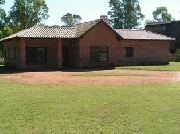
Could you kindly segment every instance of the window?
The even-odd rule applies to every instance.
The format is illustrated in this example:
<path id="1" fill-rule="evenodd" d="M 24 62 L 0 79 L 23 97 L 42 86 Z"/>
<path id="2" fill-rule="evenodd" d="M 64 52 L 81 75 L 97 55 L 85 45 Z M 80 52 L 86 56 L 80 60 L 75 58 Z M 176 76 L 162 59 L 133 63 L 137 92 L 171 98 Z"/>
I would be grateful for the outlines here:
<path id="1" fill-rule="evenodd" d="M 42 47 L 27 47 L 26 50 L 26 63 L 45 63 L 46 61 L 46 48 Z"/>
<path id="2" fill-rule="evenodd" d="M 125 56 L 128 57 L 133 57 L 134 53 L 134 48 L 132 47 L 125 47 Z"/>
<path id="3" fill-rule="evenodd" d="M 93 62 L 107 62 L 108 60 L 108 48 L 106 47 L 91 47 L 90 50 L 90 61 Z"/>

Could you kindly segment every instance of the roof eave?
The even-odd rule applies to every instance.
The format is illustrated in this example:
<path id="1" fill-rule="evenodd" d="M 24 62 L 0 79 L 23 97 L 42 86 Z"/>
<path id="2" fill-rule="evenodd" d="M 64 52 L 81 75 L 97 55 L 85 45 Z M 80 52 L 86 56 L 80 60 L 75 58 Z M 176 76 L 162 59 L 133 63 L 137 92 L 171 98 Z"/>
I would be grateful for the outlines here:
<path id="1" fill-rule="evenodd" d="M 175 39 L 123 39 L 125 40 L 138 41 L 175 41 Z"/>
<path id="2" fill-rule="evenodd" d="M 8 38 L 4 38 L 0 40 L 0 42 L 3 42 L 15 39 L 19 39 L 21 37 L 15 36 L 17 37 Z"/>

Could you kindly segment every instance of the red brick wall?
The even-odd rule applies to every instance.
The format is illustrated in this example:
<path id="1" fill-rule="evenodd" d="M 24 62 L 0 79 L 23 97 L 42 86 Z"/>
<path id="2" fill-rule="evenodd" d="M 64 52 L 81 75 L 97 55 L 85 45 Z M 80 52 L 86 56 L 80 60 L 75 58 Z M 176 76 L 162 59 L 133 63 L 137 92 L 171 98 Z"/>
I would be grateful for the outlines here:
<path id="1" fill-rule="evenodd" d="M 18 61 L 20 60 L 19 57 L 20 57 L 19 52 L 20 46 L 17 44 L 19 44 L 17 39 L 12 39 L 14 40 L 8 40 L 10 41 L 3 42 L 4 50 L 4 59 L 5 57 L 4 61 L 4 65 L 6 66 L 13 67 L 17 68 L 18 66 Z"/>
<path id="2" fill-rule="evenodd" d="M 119 64 L 131 65 L 135 64 L 165 64 L 169 63 L 169 46 L 168 41 L 120 41 L 119 43 L 120 49 L 119 47 L 120 53 L 120 60 Z M 130 57 L 125 57 L 125 47 L 133 47 L 134 49 L 134 56 L 129 58 Z"/>
<path id="3" fill-rule="evenodd" d="M 14 39 L 9 41 L 3 42 L 4 47 L 4 51 L 6 52 L 5 66 L 12 67 L 14 67 L 18 69 L 35 69 L 52 68 L 61 68 L 62 66 L 62 58 L 61 49 L 62 45 L 61 40 L 60 38 L 58 42 L 58 39 Z M 27 47 L 46 47 L 47 49 L 47 63 L 41 64 L 36 63 L 34 64 L 26 64 L 26 57 L 25 48 Z M 14 56 L 14 49 L 15 47 L 16 54 L 15 58 Z M 24 47 L 23 49 L 23 42 L 25 46 Z M 59 46 L 58 48 L 58 44 L 59 42 Z M 58 55 L 58 51 L 59 49 L 59 53 Z"/>
<path id="4" fill-rule="evenodd" d="M 117 35 L 104 24 L 100 22 L 100 24 L 96 26 L 92 29 L 86 34 L 84 36 L 79 42 L 79 67 L 97 66 L 106 65 L 131 65 L 152 64 L 165 64 L 169 63 L 169 48 L 168 41 L 137 41 L 133 40 L 129 41 L 122 40 L 118 41 L 116 37 Z M 108 47 L 109 52 L 108 55 L 108 62 L 106 63 L 96 63 L 90 62 L 90 47 L 99 47 L 101 46 Z M 125 57 L 125 47 L 133 47 L 134 49 L 134 57 L 130 58 Z"/>
<path id="5" fill-rule="evenodd" d="M 6 52 L 5 66 L 10 66 L 15 67 L 19 69 L 28 68 L 57 68 L 62 68 L 62 47 L 68 47 L 68 65 L 71 67 L 89 67 L 93 66 L 116 65 L 128 65 L 151 64 L 164 64 L 169 62 L 169 48 L 168 41 L 137 41 L 133 40 L 129 41 L 122 40 L 118 41 L 116 32 L 114 32 L 102 22 L 93 28 L 80 39 L 62 39 L 64 40 L 58 39 L 14 39 L 9 41 L 3 42 L 4 48 Z M 26 47 L 47 47 L 47 63 L 43 64 L 26 64 L 26 56 L 25 49 L 23 53 L 23 49 Z M 108 47 L 108 62 L 90 62 L 90 47 Z M 125 57 L 125 47 L 134 47 L 134 56 L 129 58 Z"/>
<path id="6" fill-rule="evenodd" d="M 63 43 L 62 47 L 68 47 L 68 66 L 71 67 L 79 67 L 79 40 L 77 39 L 63 39 L 63 42 L 62 45 Z"/>
<path id="7" fill-rule="evenodd" d="M 61 53 L 58 56 L 58 49 L 60 49 L 59 53 L 60 52 L 61 52 L 61 49 L 62 45 L 60 40 L 59 44 L 60 42 L 60 46 L 58 48 L 58 39 L 26 39 L 26 47 L 46 47 L 47 51 L 47 63 L 45 64 L 27 64 L 27 69 L 28 67 L 31 68 L 35 67 L 44 68 L 59 68 L 60 65 L 62 67 L 61 63 L 58 64 L 58 57 L 61 58 L 61 62 L 62 60 L 62 58 Z"/>
<path id="8" fill-rule="evenodd" d="M 100 23 L 97 25 L 81 38 L 79 42 L 79 67 L 95 66 L 108 65 L 113 64 L 117 62 L 118 62 L 119 55 L 118 50 L 118 41 L 116 37 L 117 35 L 109 28 L 103 23 Z M 109 54 L 108 62 L 106 63 L 100 63 L 90 62 L 90 47 L 108 47 Z"/>

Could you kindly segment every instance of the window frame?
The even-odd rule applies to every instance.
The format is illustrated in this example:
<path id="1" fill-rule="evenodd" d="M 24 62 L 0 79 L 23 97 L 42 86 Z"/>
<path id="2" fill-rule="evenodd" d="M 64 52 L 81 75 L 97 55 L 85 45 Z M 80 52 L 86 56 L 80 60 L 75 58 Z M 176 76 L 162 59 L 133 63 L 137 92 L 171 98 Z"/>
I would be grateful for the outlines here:
<path id="1" fill-rule="evenodd" d="M 109 47 L 97 47 L 94 46 L 90 47 L 90 62 L 108 62 L 109 53 L 108 48 Z M 96 50 L 97 53 L 95 57 L 98 59 L 94 59 L 96 58 L 92 59 L 93 56 L 92 55 L 93 51 L 92 53 L 92 49 Z M 107 60 L 101 60 L 104 58 L 103 55 L 104 53 L 105 55 L 105 59 Z M 105 49 L 107 50 L 102 50 Z M 101 57 L 102 55 L 102 59 Z"/>
<path id="2" fill-rule="evenodd" d="M 125 57 L 130 58 L 134 57 L 134 47 L 125 47 Z"/>
<path id="3" fill-rule="evenodd" d="M 47 48 L 45 47 L 26 47 L 26 63 L 29 64 L 46 63 L 47 63 Z M 37 49 L 42 49 L 40 50 L 45 49 L 43 50 L 44 52 L 42 60 L 37 59 L 39 58 L 38 55 L 39 54 L 41 54 L 38 52 L 41 52 Z M 30 50 L 32 53 L 33 51 L 34 57 L 29 57 L 32 58 L 28 61 L 28 54 L 27 50 L 28 52 L 28 48 L 30 53 Z M 30 56 L 32 54 L 29 55 Z"/>

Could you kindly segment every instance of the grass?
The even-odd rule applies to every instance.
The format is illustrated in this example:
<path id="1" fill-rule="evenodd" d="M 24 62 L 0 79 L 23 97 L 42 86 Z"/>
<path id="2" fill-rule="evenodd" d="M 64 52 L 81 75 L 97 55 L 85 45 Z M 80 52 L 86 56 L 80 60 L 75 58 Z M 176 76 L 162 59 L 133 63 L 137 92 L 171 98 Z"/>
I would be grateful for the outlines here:
<path id="1" fill-rule="evenodd" d="M 110 86 L 100 85 L 46 85 L 30 85 L 26 84 L 12 83 L 0 80 L 0 133 L 10 134 L 17 133 L 104 133 L 143 133 L 147 134 L 156 133 L 171 133 L 177 134 L 180 130 L 180 83 L 153 84 L 147 85 Z"/>
<path id="2" fill-rule="evenodd" d="M 87 72 L 83 73 L 74 74 L 71 76 L 80 76 L 84 77 L 91 76 L 89 77 L 93 76 L 91 77 L 102 76 L 148 76 L 146 74 L 142 74 L 130 73 L 125 73 L 111 72 Z"/>
<path id="3" fill-rule="evenodd" d="M 151 66 L 130 66 L 116 67 L 116 69 L 129 69 L 138 70 L 142 70 L 157 71 L 180 71 L 180 62 L 170 62 L 170 64 L 166 65 Z"/>

